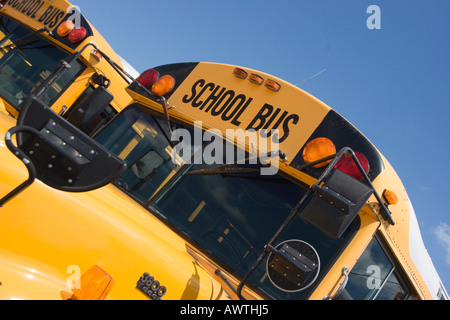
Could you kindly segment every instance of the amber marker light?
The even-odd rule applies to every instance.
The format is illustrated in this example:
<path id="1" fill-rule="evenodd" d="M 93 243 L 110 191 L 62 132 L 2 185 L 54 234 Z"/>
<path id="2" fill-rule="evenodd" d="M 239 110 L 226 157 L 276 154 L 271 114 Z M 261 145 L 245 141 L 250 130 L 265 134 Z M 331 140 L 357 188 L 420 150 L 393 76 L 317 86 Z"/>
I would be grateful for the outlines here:
<path id="1" fill-rule="evenodd" d="M 233 74 L 237 77 L 242 79 L 246 79 L 248 75 L 248 73 L 244 70 L 239 68 L 235 68 L 233 72 Z"/>
<path id="2" fill-rule="evenodd" d="M 336 154 L 336 149 L 334 143 L 329 139 L 324 137 L 320 137 L 310 141 L 303 150 L 303 158 L 306 163 L 310 163 L 332 155 Z M 328 160 L 317 164 L 312 167 L 316 168 L 320 168 L 328 164 L 332 160 Z"/>
<path id="3" fill-rule="evenodd" d="M 60 37 L 64 37 L 68 35 L 74 28 L 74 24 L 72 21 L 69 20 L 63 21 L 57 29 L 57 33 Z"/>
<path id="4" fill-rule="evenodd" d="M 94 50 L 91 51 L 91 55 L 98 61 L 101 61 L 102 60 L 102 56 L 100 52 L 94 49 Z"/>
<path id="5" fill-rule="evenodd" d="M 277 92 L 281 89 L 281 85 L 275 81 L 270 79 L 267 79 L 265 82 L 265 86 L 269 89 L 274 91 Z"/>
<path id="6" fill-rule="evenodd" d="M 383 196 L 387 203 L 387 204 L 392 205 L 394 205 L 398 203 L 398 198 L 396 194 L 392 191 L 387 189 L 385 189 L 383 193 Z"/>
<path id="7" fill-rule="evenodd" d="M 71 298 L 73 300 L 105 300 L 111 289 L 114 283 L 113 279 L 108 273 L 98 266 L 95 265 L 83 274 L 77 282 L 72 290 L 73 294 Z"/>
<path id="8" fill-rule="evenodd" d="M 250 74 L 249 78 L 248 79 L 249 81 L 258 85 L 262 85 L 264 81 L 264 79 L 258 75 L 254 74 Z"/>
<path id="9" fill-rule="evenodd" d="M 168 75 L 165 75 L 156 80 L 152 87 L 152 93 L 157 96 L 162 96 L 168 93 L 173 89 L 175 84 L 175 80 L 172 76 Z"/>

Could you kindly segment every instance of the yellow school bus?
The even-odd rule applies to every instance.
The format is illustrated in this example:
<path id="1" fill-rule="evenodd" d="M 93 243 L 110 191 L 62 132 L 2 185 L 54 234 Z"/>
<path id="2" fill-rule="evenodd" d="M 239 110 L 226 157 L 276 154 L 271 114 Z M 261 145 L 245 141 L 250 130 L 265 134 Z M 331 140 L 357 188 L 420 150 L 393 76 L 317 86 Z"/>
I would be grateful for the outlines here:
<path id="1" fill-rule="evenodd" d="M 164 65 L 145 71 L 126 88 L 133 101 L 92 138 L 62 118 L 40 98 L 31 94 L 20 111 L 17 123 L 10 117 L 0 113 L 0 131 L 6 136 L 1 143 L 0 212 L 0 299 L 91 299 L 214 300 L 218 299 L 255 300 L 271 299 L 362 300 L 448 299 L 448 295 L 425 249 L 413 208 L 403 185 L 388 161 L 361 133 L 333 109 L 297 87 L 269 74 L 243 67 L 203 62 Z"/>
<path id="2" fill-rule="evenodd" d="M 37 95 L 46 86 L 50 87 L 41 99 L 55 111 L 88 134 L 92 134 L 108 121 L 120 110 L 130 103 L 130 98 L 123 89 L 130 83 L 129 76 L 116 72 L 116 65 L 127 70 L 127 74 L 135 77 L 137 72 L 117 55 L 97 30 L 87 20 L 75 6 L 64 0 L 7 0 L 0 3 L 0 110 L 16 118 L 22 105 L 31 92 Z M 63 70 L 70 65 L 70 69 L 51 80 L 50 75 L 57 70 Z"/>

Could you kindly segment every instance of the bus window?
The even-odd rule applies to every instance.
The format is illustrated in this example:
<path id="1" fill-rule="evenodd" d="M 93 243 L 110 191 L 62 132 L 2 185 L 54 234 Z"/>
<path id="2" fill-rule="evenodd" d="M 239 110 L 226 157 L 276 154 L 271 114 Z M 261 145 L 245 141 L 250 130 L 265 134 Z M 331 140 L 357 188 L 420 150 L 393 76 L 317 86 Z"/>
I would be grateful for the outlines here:
<path id="1" fill-rule="evenodd" d="M 127 165 L 127 169 L 120 179 L 116 183 L 119 187 L 142 203 L 146 203 L 151 196 L 166 179 L 169 175 L 173 175 L 180 167 L 174 163 L 177 162 L 172 159 L 172 148 L 169 135 L 162 127 L 162 119 L 144 112 L 138 106 L 132 106 L 121 113 L 103 130 L 95 137 L 97 141 L 126 161 Z"/>
<path id="2" fill-rule="evenodd" d="M 396 269 L 394 264 L 388 256 L 376 237 L 374 237 L 350 273 L 348 283 L 343 291 L 337 299 L 344 300 L 403 300 L 410 297 L 410 291 L 403 281 L 399 270 Z"/>
<path id="3" fill-rule="evenodd" d="M 7 101 L 16 108 L 31 93 L 57 68 L 59 61 L 66 58 L 69 54 L 52 45 L 52 44 L 33 34 L 27 29 L 4 17 L 0 17 L 0 63 L 0 95 Z M 81 73 L 84 68 L 82 64 L 76 61 L 69 70 L 63 74 L 61 78 L 56 82 L 52 86 L 41 98 L 44 103 L 51 105 L 58 97 L 61 92 L 68 86 L 75 76 Z"/>

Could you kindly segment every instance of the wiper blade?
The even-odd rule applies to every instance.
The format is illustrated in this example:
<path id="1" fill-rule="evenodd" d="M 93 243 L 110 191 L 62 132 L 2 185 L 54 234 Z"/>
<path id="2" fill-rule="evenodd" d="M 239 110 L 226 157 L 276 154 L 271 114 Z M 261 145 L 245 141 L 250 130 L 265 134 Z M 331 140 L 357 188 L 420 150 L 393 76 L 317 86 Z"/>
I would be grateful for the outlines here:
<path id="1" fill-rule="evenodd" d="M 29 44 L 32 43 L 39 41 L 39 39 L 35 39 L 26 41 L 22 41 L 30 37 L 41 33 L 46 32 L 51 36 L 53 36 L 53 33 L 46 27 L 45 27 L 33 32 L 32 32 L 20 38 L 13 41 L 11 40 L 12 43 L 0 47 L 0 49 L 5 50 L 3 49 L 8 49 L 14 46 L 19 48 Z"/>
<path id="2" fill-rule="evenodd" d="M 231 173 L 250 173 L 259 172 L 262 170 L 259 168 L 231 167 L 238 164 L 243 160 L 240 160 L 235 162 L 221 165 L 215 168 L 207 169 L 203 169 L 191 171 L 186 173 L 186 175 L 210 175 L 219 174 L 223 175 Z M 264 156 L 255 156 L 244 159 L 244 163 L 248 162 L 249 163 L 254 160 L 260 160 L 271 157 L 275 155 L 279 156 L 282 161 L 286 159 L 285 154 L 280 150 L 268 153 Z M 255 163 L 261 166 L 263 165 L 259 162 Z"/>
<path id="3" fill-rule="evenodd" d="M 221 174 L 238 173 L 259 172 L 260 170 L 261 169 L 249 168 L 241 168 L 243 167 L 232 168 L 220 166 L 220 167 L 215 168 L 211 169 L 202 169 L 189 172 L 186 173 L 186 175 L 210 175 Z"/>

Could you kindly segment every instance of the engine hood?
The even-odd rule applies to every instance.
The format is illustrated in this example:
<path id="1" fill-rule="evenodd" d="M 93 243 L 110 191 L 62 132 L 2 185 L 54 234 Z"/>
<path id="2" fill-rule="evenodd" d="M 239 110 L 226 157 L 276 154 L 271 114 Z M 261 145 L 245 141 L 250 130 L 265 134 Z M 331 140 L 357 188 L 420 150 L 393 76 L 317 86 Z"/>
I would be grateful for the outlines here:
<path id="1" fill-rule="evenodd" d="M 62 291 L 68 291 L 76 278 L 95 265 L 106 271 L 115 281 L 108 298 L 115 299 L 149 299 L 146 295 L 136 288 L 137 283 L 145 273 L 167 289 L 162 299 L 212 299 L 217 297 L 220 287 L 195 261 L 186 251 L 186 243 L 170 229 L 114 186 L 110 185 L 90 192 L 80 193 L 71 193 L 55 190 L 36 180 L 33 184 L 0 208 L 0 294 L 0 299 L 24 298 L 29 299 L 62 299 Z M 3 138 L 5 132 L 15 124 L 14 120 L 4 114 L 0 114 L 0 157 L 2 164 L 0 171 L 0 195 L 3 196 L 28 178 L 26 167 L 6 148 Z"/>

